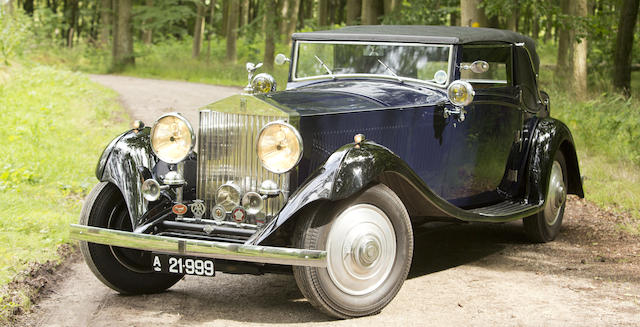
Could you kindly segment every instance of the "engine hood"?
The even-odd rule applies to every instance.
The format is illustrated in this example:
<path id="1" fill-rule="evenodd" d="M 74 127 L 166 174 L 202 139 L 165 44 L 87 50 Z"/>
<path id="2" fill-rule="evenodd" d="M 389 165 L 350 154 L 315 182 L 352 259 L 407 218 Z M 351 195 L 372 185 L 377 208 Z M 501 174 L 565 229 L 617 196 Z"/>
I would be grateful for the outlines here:
<path id="1" fill-rule="evenodd" d="M 425 106 L 432 105 L 446 98 L 444 91 L 423 86 L 418 86 L 387 81 L 356 80 L 323 82 L 280 92 L 259 95 L 255 97 L 274 106 L 286 111 L 292 111 L 301 116 L 358 111 L 363 111 L 390 108 Z"/>

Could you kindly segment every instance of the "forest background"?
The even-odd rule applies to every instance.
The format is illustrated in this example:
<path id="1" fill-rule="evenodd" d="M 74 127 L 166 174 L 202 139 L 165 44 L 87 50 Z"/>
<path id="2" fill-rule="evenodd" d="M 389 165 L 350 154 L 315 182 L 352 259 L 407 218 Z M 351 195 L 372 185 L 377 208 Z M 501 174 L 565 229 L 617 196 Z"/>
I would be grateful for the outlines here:
<path id="1" fill-rule="evenodd" d="M 405 24 L 492 27 L 513 30 L 534 38 L 541 58 L 540 87 L 551 95 L 551 115 L 565 122 L 573 132 L 577 146 L 587 199 L 602 207 L 630 216 L 630 220 L 617 227 L 631 233 L 640 234 L 640 55 L 639 0 L 433 0 L 411 1 L 387 0 L 0 0 L 0 158 L 0 286 L 15 279 L 33 262 L 59 258 L 56 248 L 68 242 L 68 224 L 77 220 L 83 198 L 96 182 L 93 172 L 99 153 L 109 141 L 129 126 L 127 115 L 118 103 L 116 94 L 89 81 L 85 73 L 107 73 L 238 86 L 246 85 L 245 62 L 264 62 L 266 71 L 275 75 L 280 89 L 286 88 L 287 67 L 272 65 L 275 53 L 290 54 L 291 33 L 337 28 L 348 25 Z M 20 299 L 0 300 L 0 311 L 15 308 Z"/>

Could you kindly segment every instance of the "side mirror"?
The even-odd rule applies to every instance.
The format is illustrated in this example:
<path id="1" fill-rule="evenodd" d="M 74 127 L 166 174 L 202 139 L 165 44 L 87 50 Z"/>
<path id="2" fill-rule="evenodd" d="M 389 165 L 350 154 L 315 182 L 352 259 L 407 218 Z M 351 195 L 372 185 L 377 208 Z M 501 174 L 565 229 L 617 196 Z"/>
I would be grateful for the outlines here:
<path id="1" fill-rule="evenodd" d="M 278 54 L 277 54 L 274 60 L 275 64 L 280 65 L 282 65 L 287 62 L 288 62 L 292 61 L 284 55 L 285 54 L 280 53 Z"/>
<path id="2" fill-rule="evenodd" d="M 476 61 L 475 61 L 469 65 L 463 65 L 459 68 L 462 70 L 470 70 L 474 73 L 484 73 L 488 71 L 490 66 L 488 62 L 482 60 L 478 60 Z"/>

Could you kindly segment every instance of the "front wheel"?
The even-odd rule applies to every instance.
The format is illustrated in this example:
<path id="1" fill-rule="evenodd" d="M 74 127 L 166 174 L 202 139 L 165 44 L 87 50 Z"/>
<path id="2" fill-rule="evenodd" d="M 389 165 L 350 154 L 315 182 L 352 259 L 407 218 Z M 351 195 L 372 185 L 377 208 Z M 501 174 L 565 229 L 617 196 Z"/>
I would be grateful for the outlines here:
<path id="1" fill-rule="evenodd" d="M 152 272 L 151 257 L 149 252 L 80 241 L 80 249 L 87 264 L 96 277 L 107 286 L 123 294 L 138 294 L 155 293 L 163 291 L 170 287 L 180 280 L 182 276 L 178 275 L 165 275 Z M 132 231 L 132 226 L 126 204 L 118 188 L 110 183 L 102 182 L 95 186 L 88 196 L 81 213 L 80 224 L 91 226 L 128 231 Z"/>
<path id="2" fill-rule="evenodd" d="M 407 276 L 411 263 L 413 248 L 413 237 L 410 219 L 405 207 L 395 193 L 385 185 L 377 184 L 347 199 L 318 208 L 309 217 L 300 217 L 296 234 L 296 246 L 303 248 L 327 251 L 327 268 L 293 266 L 295 279 L 303 295 L 316 307 L 331 316 L 339 318 L 359 317 L 378 313 L 395 297 Z"/>
<path id="3" fill-rule="evenodd" d="M 553 241 L 559 233 L 562 223 L 566 203 L 567 191 L 567 173 L 565 160 L 562 153 L 559 149 L 555 155 L 550 174 L 547 196 L 543 210 L 531 216 L 524 218 L 523 223 L 524 229 L 527 235 L 532 241 L 541 243 Z"/>

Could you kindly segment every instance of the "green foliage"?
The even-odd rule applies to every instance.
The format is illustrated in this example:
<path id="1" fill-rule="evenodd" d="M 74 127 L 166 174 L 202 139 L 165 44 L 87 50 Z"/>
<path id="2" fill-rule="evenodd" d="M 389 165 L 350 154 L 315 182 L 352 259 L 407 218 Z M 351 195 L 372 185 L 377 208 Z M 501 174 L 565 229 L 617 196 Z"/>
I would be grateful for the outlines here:
<path id="1" fill-rule="evenodd" d="M 11 16 L 4 12 L 4 6 L 0 6 L 0 54 L 5 65 L 8 65 L 10 60 L 18 56 L 21 56 L 28 43 L 31 38 L 31 33 L 30 29 L 31 25 L 31 20 L 18 11 Z"/>
<path id="2" fill-rule="evenodd" d="M 24 268 L 28 262 L 45 260 L 55 258 L 57 245 L 68 241 L 68 224 L 77 221 L 83 198 L 97 181 L 93 175 L 96 161 L 105 145 L 125 128 L 126 115 L 117 103 L 115 93 L 91 83 L 85 75 L 57 70 L 46 66 L 21 67 L 17 65 L 3 71 L 4 80 L 0 84 L 0 135 L 0 157 L 4 158 L 0 171 L 0 202 L 2 206 L 0 213 L 0 285 L 4 284 Z"/>
<path id="3" fill-rule="evenodd" d="M 383 20 L 383 24 L 396 24 L 419 25 L 449 25 L 451 13 L 459 15 L 460 10 L 459 1 L 453 0 L 444 0 L 408 1 L 406 0 L 401 3 L 400 8 L 393 13 L 385 16 Z"/>
<path id="4" fill-rule="evenodd" d="M 188 34 L 187 23 L 195 17 L 195 8 L 194 1 L 190 1 L 186 2 L 178 0 L 165 0 L 161 1 L 154 1 L 153 6 L 139 5 L 133 7 L 133 22 L 135 30 L 152 30 L 156 40 L 163 40 L 167 38 L 180 37 Z"/>

